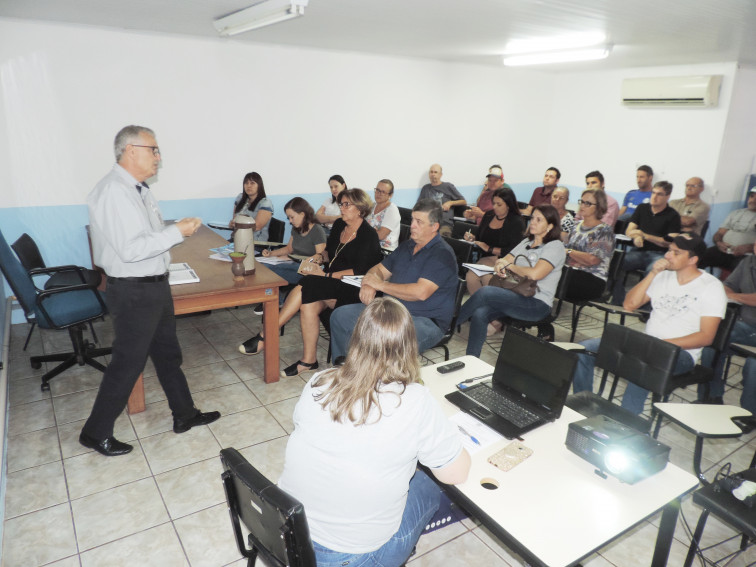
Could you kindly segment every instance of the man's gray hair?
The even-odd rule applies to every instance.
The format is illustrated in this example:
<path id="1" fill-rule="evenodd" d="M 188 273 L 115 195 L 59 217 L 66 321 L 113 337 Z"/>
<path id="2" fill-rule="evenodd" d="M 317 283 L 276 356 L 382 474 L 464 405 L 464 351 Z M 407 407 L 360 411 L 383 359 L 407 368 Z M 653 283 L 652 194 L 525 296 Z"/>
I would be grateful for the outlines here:
<path id="1" fill-rule="evenodd" d="M 441 205 L 436 201 L 432 199 L 422 199 L 417 201 L 412 210 L 414 212 L 423 212 L 428 213 L 428 217 L 431 224 L 436 223 L 441 223 L 443 212 Z"/>
<path id="2" fill-rule="evenodd" d="M 154 132 L 150 129 L 145 127 L 133 125 L 129 125 L 121 129 L 116 136 L 114 142 L 114 149 L 116 161 L 120 161 L 122 155 L 127 145 L 136 142 L 142 133 L 155 137 Z"/>

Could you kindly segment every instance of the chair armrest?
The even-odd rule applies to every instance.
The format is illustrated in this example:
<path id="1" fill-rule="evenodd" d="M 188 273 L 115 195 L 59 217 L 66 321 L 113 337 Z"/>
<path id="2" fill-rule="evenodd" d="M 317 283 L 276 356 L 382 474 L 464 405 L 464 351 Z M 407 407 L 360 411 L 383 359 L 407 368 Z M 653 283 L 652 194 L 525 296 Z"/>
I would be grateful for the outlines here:
<path id="1" fill-rule="evenodd" d="M 57 266 L 33 269 L 28 272 L 34 283 L 34 276 L 39 276 L 44 275 L 51 276 L 60 273 L 73 272 L 77 273 L 82 283 L 85 284 L 87 280 L 86 276 L 86 272 L 88 269 L 80 266 L 72 265 L 65 265 L 61 266 Z M 36 282 L 34 287 L 41 291 L 36 285 Z"/>
<path id="2" fill-rule="evenodd" d="M 79 292 L 88 292 L 94 295 L 94 297 L 99 305 L 99 313 L 94 316 L 83 314 L 84 321 L 96 318 L 107 313 L 107 308 L 100 293 L 94 285 L 84 283 L 76 285 L 64 287 L 58 287 L 40 291 L 37 295 L 35 304 L 53 328 L 58 329 L 66 328 L 74 324 L 81 322 L 81 320 L 72 320 L 66 323 L 63 323 L 55 318 L 45 306 L 45 302 L 61 294 L 73 294 Z"/>
<path id="3" fill-rule="evenodd" d="M 640 317 L 650 315 L 650 311 L 642 310 L 625 310 L 623 307 L 607 303 L 589 301 L 588 305 L 609 313 L 612 314 Z"/>

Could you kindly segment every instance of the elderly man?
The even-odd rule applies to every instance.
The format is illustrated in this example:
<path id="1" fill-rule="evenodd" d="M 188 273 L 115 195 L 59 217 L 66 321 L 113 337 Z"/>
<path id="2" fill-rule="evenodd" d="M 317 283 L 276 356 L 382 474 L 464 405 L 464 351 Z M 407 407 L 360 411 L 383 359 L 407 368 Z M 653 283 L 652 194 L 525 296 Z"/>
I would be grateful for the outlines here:
<path id="1" fill-rule="evenodd" d="M 624 272 L 641 269 L 649 271 L 657 260 L 661 259 L 669 245 L 668 239 L 681 231 L 679 214 L 668 206 L 668 200 L 673 188 L 672 184 L 665 181 L 660 181 L 655 184 L 652 190 L 650 203 L 642 203 L 635 210 L 626 229 L 626 236 L 632 238 L 634 247 L 627 252 L 624 258 L 621 272 L 614 285 L 612 303 L 616 305 L 622 305 L 625 299 Z"/>
<path id="2" fill-rule="evenodd" d="M 756 240 L 756 186 L 750 190 L 746 208 L 733 211 L 727 217 L 719 229 L 713 236 L 715 246 L 708 248 L 702 261 L 702 267 L 717 267 L 732 271 L 746 254 L 750 252 Z"/>
<path id="3" fill-rule="evenodd" d="M 443 211 L 440 232 L 442 236 L 451 236 L 453 221 L 453 207 L 459 205 L 466 205 L 466 201 L 453 184 L 448 182 L 441 182 L 442 172 L 442 167 L 438 164 L 432 164 L 429 170 L 429 178 L 430 182 L 422 187 L 418 201 L 425 199 L 431 199 L 437 202 L 441 205 Z"/>
<path id="4" fill-rule="evenodd" d="M 465 211 L 464 216 L 467 219 L 480 224 L 482 218 L 486 212 L 493 209 L 493 203 L 492 203 L 494 192 L 500 188 L 504 187 L 511 189 L 509 185 L 504 182 L 504 176 L 503 171 L 500 165 L 496 164 L 489 168 L 486 178 L 486 183 L 480 195 L 477 200 L 476 205 Z"/>
<path id="5" fill-rule="evenodd" d="M 639 189 L 628 191 L 623 201 L 623 204 L 619 212 L 619 219 L 624 221 L 631 217 L 638 205 L 650 202 L 653 184 L 654 171 L 649 165 L 641 165 L 636 172 L 636 182 Z"/>
<path id="6" fill-rule="evenodd" d="M 694 177 L 686 180 L 685 191 L 685 197 L 681 199 L 671 200 L 668 205 L 681 215 L 681 226 L 683 232 L 693 232 L 700 235 L 704 225 L 709 218 L 710 206 L 699 198 L 704 189 L 704 181 L 698 177 Z"/>
<path id="7" fill-rule="evenodd" d="M 602 222 L 614 228 L 619 215 L 619 204 L 613 197 L 606 192 L 605 187 L 605 182 L 603 174 L 599 170 L 594 170 L 585 175 L 586 183 L 586 189 L 600 189 L 604 191 L 607 201 L 607 211 L 602 217 Z M 583 220 L 579 213 L 576 216 L 576 220 Z"/>
<path id="8" fill-rule="evenodd" d="M 335 362 L 346 355 L 351 334 L 362 311 L 379 293 L 395 297 L 407 308 L 413 319 L 416 329 L 419 351 L 423 352 L 437 343 L 449 327 L 453 314 L 456 291 L 458 283 L 456 258 L 452 250 L 438 234 L 442 209 L 438 204 L 431 200 L 419 200 L 413 208 L 410 239 L 402 243 L 394 252 L 368 271 L 362 281 L 360 296 L 362 303 L 342 306 L 335 310 L 330 319 L 332 356 Z"/>
<path id="9" fill-rule="evenodd" d="M 536 188 L 533 192 L 527 208 L 521 212 L 527 216 L 531 215 L 535 206 L 551 204 L 551 195 L 556 188 L 557 184 L 561 177 L 561 172 L 555 167 L 550 167 L 545 172 L 543 180 L 543 186 Z"/>
<path id="10" fill-rule="evenodd" d="M 201 223 L 199 218 L 182 219 L 171 225 L 164 225 L 157 202 L 144 180 L 156 176 L 160 160 L 160 151 L 152 130 L 138 126 L 127 126 L 117 134 L 114 145 L 117 164 L 95 187 L 88 198 L 93 261 L 107 273 L 107 303 L 114 330 L 111 361 L 106 370 L 90 415 L 83 427 L 79 440 L 81 444 L 106 456 L 122 455 L 132 451 L 132 446 L 113 438 L 114 423 L 125 407 L 134 385 L 144 368 L 147 357 L 151 359 L 173 415 L 173 431 L 182 434 L 195 426 L 208 424 L 220 418 L 220 412 L 203 413 L 196 409 L 184 374 L 181 369 L 182 353 L 176 334 L 173 303 L 168 280 L 170 257 L 169 249 L 197 231 Z"/>
<path id="11" fill-rule="evenodd" d="M 713 276 L 698 268 L 697 264 L 706 247 L 700 236 L 693 234 L 682 234 L 675 237 L 664 257 L 656 261 L 645 278 L 629 291 L 623 305 L 626 310 L 634 310 L 650 301 L 653 307 L 645 332 L 650 335 L 682 347 L 673 374 L 682 374 L 692 369 L 700 356 L 702 349 L 712 343 L 725 312 L 727 301 L 722 284 Z M 592 390 L 595 360 L 589 354 L 580 354 L 573 386 L 575 393 Z M 622 401 L 622 406 L 635 414 L 641 414 L 648 391 L 632 383 L 628 383 Z M 581 344 L 589 351 L 597 353 L 601 338 L 585 340 Z"/>

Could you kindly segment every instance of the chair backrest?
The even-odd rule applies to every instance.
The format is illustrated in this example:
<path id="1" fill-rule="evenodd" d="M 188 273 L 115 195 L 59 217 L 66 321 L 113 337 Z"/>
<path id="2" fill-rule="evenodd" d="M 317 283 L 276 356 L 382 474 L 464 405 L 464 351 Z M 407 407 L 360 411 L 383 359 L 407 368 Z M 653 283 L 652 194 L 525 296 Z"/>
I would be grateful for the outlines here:
<path id="1" fill-rule="evenodd" d="M 710 225 L 710 221 L 707 219 L 703 225 L 703 226 L 700 233 L 701 238 L 705 238 L 705 237 Z"/>
<path id="2" fill-rule="evenodd" d="M 283 242 L 285 231 L 286 226 L 285 222 L 272 217 L 269 221 L 268 238 L 270 242 Z"/>
<path id="3" fill-rule="evenodd" d="M 595 364 L 616 377 L 621 377 L 655 394 L 663 395 L 669 379 L 676 365 L 680 347 L 626 326 L 610 323 L 605 326 Z"/>
<path id="4" fill-rule="evenodd" d="M 714 365 L 718 359 L 728 346 L 730 342 L 730 335 L 739 316 L 740 310 L 740 304 L 728 303 L 725 316 L 721 321 L 719 325 L 714 339 L 710 347 L 716 351 Z"/>
<path id="5" fill-rule="evenodd" d="M 45 268 L 46 266 L 40 252 L 38 247 L 35 242 L 27 233 L 23 233 L 11 246 L 15 252 L 24 268 L 28 271 L 39 268 Z"/>
<path id="6" fill-rule="evenodd" d="M 450 237 L 442 237 L 445 241 L 453 250 L 457 261 L 458 269 L 458 273 L 461 278 L 465 277 L 466 268 L 462 268 L 462 264 L 470 261 L 473 245 Z"/>
<path id="7" fill-rule="evenodd" d="M 4 237 L 0 230 L 0 269 L 23 309 L 27 318 L 33 318 L 35 315 L 36 293 L 34 284 L 28 272 L 13 252 Z"/>
<path id="8" fill-rule="evenodd" d="M 412 219 L 412 209 L 404 207 L 397 207 L 399 211 L 400 215 L 400 220 L 401 224 L 411 225 Z"/>
<path id="9" fill-rule="evenodd" d="M 462 239 L 467 232 L 471 232 L 477 238 L 479 227 L 477 224 L 468 222 L 458 221 L 454 221 L 452 229 L 451 237 L 457 239 Z"/>
<path id="10" fill-rule="evenodd" d="M 255 557 L 259 553 L 267 564 L 276 567 L 316 567 L 316 563 L 305 512 L 302 504 L 271 482 L 255 468 L 234 448 L 226 448 L 219 453 L 224 470 L 222 478 L 237 545 L 241 554 L 247 558 Z M 251 549 L 247 549 L 240 526 L 240 519 L 250 532 L 248 538 Z"/>
<path id="11" fill-rule="evenodd" d="M 621 271 L 625 254 L 625 250 L 620 248 L 615 248 L 608 268 L 606 289 L 609 290 L 613 289 L 613 286 Z"/>
<path id="12" fill-rule="evenodd" d="M 400 223 L 400 229 L 399 234 L 398 243 L 402 243 L 410 238 L 410 232 L 411 228 L 409 224 Z"/>

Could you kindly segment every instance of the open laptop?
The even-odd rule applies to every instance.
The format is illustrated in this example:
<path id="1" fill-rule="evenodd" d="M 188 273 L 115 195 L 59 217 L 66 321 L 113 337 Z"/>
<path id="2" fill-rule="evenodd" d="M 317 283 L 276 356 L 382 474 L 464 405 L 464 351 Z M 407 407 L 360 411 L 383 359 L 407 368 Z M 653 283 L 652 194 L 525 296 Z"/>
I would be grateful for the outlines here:
<path id="1" fill-rule="evenodd" d="M 546 423 L 553 422 L 560 416 L 572 382 L 578 359 L 576 354 L 562 349 L 509 326 L 506 330 L 491 382 L 486 381 L 445 395 L 450 402 L 508 438 L 515 438 Z"/>

